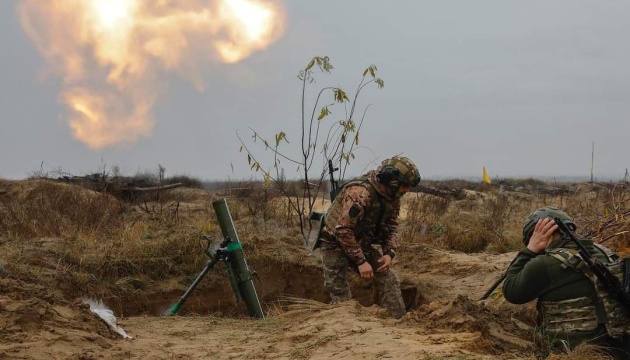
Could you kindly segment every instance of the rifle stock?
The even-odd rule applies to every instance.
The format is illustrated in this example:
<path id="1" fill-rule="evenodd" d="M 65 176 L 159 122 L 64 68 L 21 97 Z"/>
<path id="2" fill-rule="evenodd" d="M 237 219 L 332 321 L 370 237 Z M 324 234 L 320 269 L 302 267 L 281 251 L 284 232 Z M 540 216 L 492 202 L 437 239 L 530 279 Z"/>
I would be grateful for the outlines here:
<path id="1" fill-rule="evenodd" d="M 500 278 L 496 280 L 493 284 L 484 294 L 479 300 L 479 301 L 487 299 L 494 291 L 505 279 L 507 276 L 510 267 L 511 267 L 518 257 L 518 254 L 510 263 L 507 268 L 503 273 Z"/>
<path id="2" fill-rule="evenodd" d="M 312 241 L 312 245 L 310 249 L 312 251 L 316 250 L 320 245 L 320 237 L 324 224 L 324 219 L 325 213 L 316 212 L 312 212 L 310 215 L 309 220 L 315 221 L 319 222 L 317 226 L 316 238 Z M 328 158 L 328 169 L 330 185 L 330 191 L 329 193 L 331 202 L 334 201 L 339 191 L 338 181 L 334 180 L 334 172 L 340 169 L 334 168 L 332 160 Z"/>
<path id="3" fill-rule="evenodd" d="M 487 299 L 502 282 L 503 282 L 507 275 L 507 269 L 501 276 L 500 278 L 496 280 L 494 284 L 489 288 L 479 300 L 483 300 Z"/>

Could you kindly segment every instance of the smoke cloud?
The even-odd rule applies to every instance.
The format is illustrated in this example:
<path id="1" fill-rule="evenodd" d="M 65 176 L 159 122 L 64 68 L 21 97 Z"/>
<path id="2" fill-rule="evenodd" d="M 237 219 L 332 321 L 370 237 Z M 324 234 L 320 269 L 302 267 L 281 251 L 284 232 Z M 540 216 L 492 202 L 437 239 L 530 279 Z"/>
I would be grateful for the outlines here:
<path id="1" fill-rule="evenodd" d="M 281 37 L 284 29 L 283 9 L 278 3 L 265 0 L 24 0 L 18 5 L 18 13 L 24 30 L 46 61 L 45 73 L 49 76 L 59 76 L 62 82 L 59 99 L 67 108 L 66 120 L 74 137 L 93 149 L 133 143 L 139 139 L 150 136 L 154 125 L 152 109 L 159 95 L 160 79 L 169 72 L 190 79 L 197 79 L 200 67 L 220 63 L 235 63 L 268 46 Z M 194 80 L 196 88 L 204 87 L 198 80 Z"/>

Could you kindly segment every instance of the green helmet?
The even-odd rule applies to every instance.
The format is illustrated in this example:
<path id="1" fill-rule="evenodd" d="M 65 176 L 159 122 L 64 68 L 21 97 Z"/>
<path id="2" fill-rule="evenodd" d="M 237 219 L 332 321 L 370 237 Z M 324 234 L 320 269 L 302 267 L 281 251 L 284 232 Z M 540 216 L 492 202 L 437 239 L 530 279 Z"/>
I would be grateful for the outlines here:
<path id="1" fill-rule="evenodd" d="M 554 219 L 555 217 L 559 218 L 562 222 L 568 226 L 571 231 L 575 231 L 577 227 L 571 218 L 563 211 L 556 207 L 550 206 L 545 206 L 547 207 L 540 208 L 528 216 L 523 225 L 523 241 L 525 245 L 527 245 L 534 231 L 536 224 L 540 219 L 549 218 Z"/>
<path id="2" fill-rule="evenodd" d="M 396 196 L 401 185 L 407 185 L 413 187 L 418 185 L 421 179 L 418 168 L 416 166 L 409 158 L 401 156 L 394 156 L 394 157 L 384 160 L 376 171 L 377 180 L 386 187 L 391 196 Z"/>

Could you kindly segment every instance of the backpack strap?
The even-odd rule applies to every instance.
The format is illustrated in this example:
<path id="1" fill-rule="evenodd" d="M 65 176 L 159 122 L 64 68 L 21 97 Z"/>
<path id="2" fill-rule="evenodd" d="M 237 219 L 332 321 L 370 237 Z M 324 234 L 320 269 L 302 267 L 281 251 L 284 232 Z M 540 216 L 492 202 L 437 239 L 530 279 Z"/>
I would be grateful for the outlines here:
<path id="1" fill-rule="evenodd" d="M 597 281 L 597 277 L 583 259 L 582 259 L 577 250 L 564 248 L 556 248 L 546 253 L 561 262 L 565 268 L 570 268 L 583 274 L 591 281 L 596 294 L 596 298 L 592 299 L 596 312 L 597 319 L 599 324 L 608 324 L 608 317 L 603 303 L 602 303 L 598 294 Z"/>
<path id="2" fill-rule="evenodd" d="M 607 257 L 609 263 L 611 263 L 619 261 L 619 256 L 611 250 L 605 246 L 600 244 L 594 243 L 593 246 Z"/>

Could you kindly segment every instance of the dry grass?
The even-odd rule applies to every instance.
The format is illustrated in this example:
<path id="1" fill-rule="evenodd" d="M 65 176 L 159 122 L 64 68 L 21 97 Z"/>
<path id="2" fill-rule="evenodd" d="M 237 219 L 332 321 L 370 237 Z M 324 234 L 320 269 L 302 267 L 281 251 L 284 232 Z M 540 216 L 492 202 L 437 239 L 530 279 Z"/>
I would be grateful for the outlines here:
<path id="1" fill-rule="evenodd" d="M 299 298 L 288 296 L 279 296 L 278 300 L 274 304 L 268 313 L 273 316 L 284 317 L 299 317 L 321 311 L 330 306 L 330 305 L 317 301 L 309 299 Z"/>
<path id="2" fill-rule="evenodd" d="M 165 279 L 181 278 L 184 285 L 189 283 L 209 259 L 204 255 L 205 244 L 200 238 L 202 232 L 217 240 L 222 237 L 211 203 L 217 198 L 210 193 L 196 189 L 177 189 L 161 197 L 162 203 L 148 200 L 134 203 L 125 203 L 106 194 L 96 192 L 77 186 L 42 180 L 30 180 L 14 182 L 0 181 L 0 237 L 7 269 L 15 277 L 44 284 L 53 281 L 71 286 L 70 292 L 97 294 L 111 299 L 122 296 L 133 296 L 142 299 L 144 289 Z M 285 263 L 303 263 L 308 253 L 303 247 L 303 240 L 294 223 L 288 222 L 284 214 L 275 212 L 275 206 L 271 199 L 262 207 L 269 207 L 268 216 L 254 209 L 265 199 L 253 196 L 243 199 L 229 199 L 231 213 L 249 261 L 272 261 L 281 266 Z M 174 216 L 168 209 L 176 203 L 181 211 Z M 44 244 L 48 250 L 34 249 L 43 245 L 40 239 L 52 239 Z M 209 277 L 223 277 L 219 271 Z M 32 247 L 38 258 L 29 255 Z"/>
<path id="3" fill-rule="evenodd" d="M 200 231 L 208 218 L 202 214 L 196 218 L 175 218 L 165 213 L 162 218 L 120 201 L 106 194 L 95 192 L 76 186 L 41 180 L 10 183 L 9 190 L 0 197 L 0 237 L 6 237 L 9 244 L 38 246 L 38 239 L 54 237 L 49 254 L 51 260 L 42 260 L 38 262 L 55 261 L 53 275 L 60 281 L 68 280 L 80 290 L 88 290 L 92 286 L 107 284 L 132 291 L 143 285 L 141 279 L 161 279 L 170 274 L 196 271 L 205 260 L 198 240 Z M 21 267 L 17 261 L 12 261 L 13 273 L 17 275 L 21 271 L 25 277 L 30 269 Z"/>
<path id="4" fill-rule="evenodd" d="M 71 237 L 81 234 L 98 234 L 122 225 L 124 221 L 123 214 L 128 210 L 127 205 L 106 194 L 102 194 L 68 185 L 39 180 L 21 183 L 13 187 L 7 195 L 0 197 L 0 232 L 10 237 Z"/>
<path id="5" fill-rule="evenodd" d="M 484 251 L 505 252 L 520 248 L 519 226 L 512 221 L 514 217 L 518 216 L 517 205 L 504 194 L 482 193 L 470 192 L 464 200 L 449 200 L 427 195 L 407 202 L 407 218 L 401 222 L 400 234 L 401 242 L 408 244 L 421 243 L 427 243 L 448 249 L 471 253 Z"/>
<path id="6" fill-rule="evenodd" d="M 611 354 L 605 347 L 589 344 L 584 343 L 579 345 L 573 350 L 567 349 L 565 354 L 552 354 L 547 357 L 548 360 L 614 360 L 617 358 Z"/>
<path id="7" fill-rule="evenodd" d="M 212 206 L 213 194 L 197 189 L 177 189 L 161 197 L 162 203 L 149 199 L 139 204 L 124 203 L 110 196 L 74 186 L 39 180 L 12 182 L 0 180 L 0 256 L 5 262 L 5 272 L 13 278 L 42 285 L 63 288 L 68 297 L 78 294 L 97 294 L 113 302 L 135 301 L 139 304 L 153 301 L 148 296 L 157 292 L 144 291 L 154 284 L 172 284 L 174 293 L 188 285 L 207 261 L 199 235 L 204 232 L 217 240 L 221 235 Z M 572 194 L 531 194 L 509 191 L 501 193 L 495 188 L 486 188 L 481 191 L 466 190 L 464 199 L 445 199 L 425 194 L 411 194 L 403 201 L 405 219 L 401 219 L 399 233 L 404 261 L 419 256 L 418 248 L 430 246 L 466 252 L 505 252 L 520 249 L 522 220 L 539 206 L 558 205 L 574 217 L 582 233 L 590 233 L 616 250 L 628 250 L 628 239 L 626 231 L 630 231 L 630 195 L 627 186 L 614 186 L 584 187 Z M 240 193 L 241 197 L 228 199 L 231 213 L 249 263 L 268 264 L 280 273 L 296 264 L 312 264 L 319 260 L 308 256 L 296 221 L 281 198 L 266 197 L 258 191 Z M 274 320 L 287 327 L 331 307 L 321 302 L 303 298 L 281 297 L 269 310 L 271 321 L 255 323 L 251 326 L 268 326 L 271 336 L 285 336 L 282 332 L 274 333 Z M 308 359 L 317 348 L 345 335 L 341 333 L 335 334 L 327 333 L 307 338 L 297 334 L 291 358 Z M 600 348 L 584 345 L 565 355 L 552 354 L 549 359 L 612 359 Z M 206 278 L 203 285 L 210 287 L 221 281 L 228 289 L 226 293 L 231 299 L 229 285 L 223 274 L 216 273 Z M 169 204 L 177 204 L 179 211 L 174 217 Z"/>
<path id="8" fill-rule="evenodd" d="M 40 180 L 23 182 L 3 182 L 4 194 L 0 195 L 0 235 L 9 238 L 23 238 L 59 237 L 73 240 L 69 245 L 67 259 L 76 259 L 83 269 L 98 271 L 97 278 L 113 276 L 114 280 L 160 265 L 161 271 L 148 271 L 156 276 L 163 276 L 172 266 L 192 257 L 196 266 L 203 262 L 203 256 L 195 256 L 199 251 L 198 236 L 209 224 L 214 227 L 214 236 L 220 237 L 210 205 L 214 197 L 201 190 L 178 189 L 167 196 L 169 204 L 148 203 L 132 206 L 107 195 L 64 184 Z M 599 186 L 594 191 L 583 185 L 581 191 L 572 196 L 535 196 L 514 192 L 497 193 L 496 189 L 488 189 L 484 192 L 468 191 L 464 200 L 449 200 L 425 194 L 409 194 L 403 205 L 404 218 L 399 229 L 400 242 L 404 244 L 429 243 L 443 248 L 467 252 L 491 251 L 501 253 L 521 248 L 521 228 L 523 219 L 537 207 L 548 205 L 561 206 L 574 217 L 581 230 L 611 244 L 622 243 L 628 239 L 628 190 L 626 186 Z M 267 196 L 263 193 L 249 190 L 240 194 L 241 198 L 230 200 L 230 207 L 241 236 L 252 240 L 248 250 L 253 256 L 273 254 L 278 259 L 295 258 L 295 248 L 303 245 L 297 224 L 282 198 Z M 175 216 L 169 210 L 175 202 L 180 208 L 195 209 Z M 106 259 L 108 264 L 99 270 L 99 263 Z M 274 234 L 270 238 L 262 234 Z"/>
<path id="9" fill-rule="evenodd" d="M 501 253 L 519 250 L 522 246 L 522 225 L 525 218 L 537 208 L 545 206 L 558 206 L 573 217 L 578 226 L 578 233 L 610 247 L 623 255 L 630 254 L 630 186 L 626 184 L 597 184 L 592 187 L 588 184 L 553 184 L 553 189 L 559 189 L 563 191 L 552 191 L 532 190 L 532 194 L 522 191 L 509 191 L 499 192 L 496 187 L 486 188 L 483 192 L 471 190 L 464 190 L 466 196 L 459 200 L 447 200 L 429 195 L 414 195 L 404 205 L 403 213 L 407 216 L 401 222 L 399 235 L 401 243 L 405 245 L 425 243 L 446 249 L 467 252 L 486 252 Z M 528 179 L 523 185 L 535 189 L 540 189 L 541 183 Z"/>
<path id="10" fill-rule="evenodd" d="M 199 235 L 204 232 L 217 240 L 221 235 L 211 203 L 217 196 L 199 189 L 177 189 L 161 198 L 167 203 L 147 202 L 147 206 L 122 202 L 110 196 L 70 185 L 41 180 L 17 181 L 0 181 L 0 242 L 6 258 L 13 259 L 4 266 L 17 277 L 35 279 L 43 283 L 52 279 L 41 274 L 50 271 L 53 280 L 72 285 L 72 292 L 109 292 L 113 295 L 138 294 L 148 285 L 168 278 L 179 277 L 189 282 L 191 274 L 197 274 L 207 261 Z M 521 249 L 521 222 L 532 210 L 545 205 L 559 205 L 574 217 L 582 232 L 593 232 L 597 238 L 617 251 L 627 251 L 630 226 L 628 187 L 624 186 L 600 186 L 593 191 L 588 186 L 571 195 L 535 195 L 518 192 L 499 193 L 495 187 L 484 192 L 466 191 L 466 198 L 459 200 L 448 200 L 425 194 L 410 194 L 404 201 L 405 218 L 400 221 L 399 237 L 403 253 L 419 244 L 466 252 L 505 252 Z M 241 194 L 243 198 L 229 199 L 229 206 L 249 262 L 271 262 L 276 265 L 313 263 L 318 260 L 308 256 L 296 219 L 290 215 L 281 198 L 266 198 L 257 192 Z M 34 257 L 26 248 L 45 246 L 47 250 Z M 167 210 L 175 202 L 180 211 L 174 216 Z"/>
<path id="11" fill-rule="evenodd" d="M 421 237 L 432 231 L 440 224 L 440 220 L 451 204 L 450 200 L 431 195 L 419 194 L 407 194 L 403 200 L 401 212 L 401 227 L 399 231 L 401 239 L 412 239 L 416 237 Z"/>

